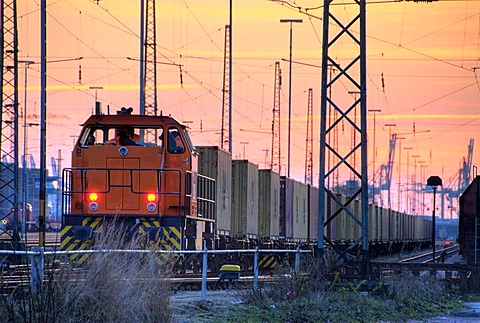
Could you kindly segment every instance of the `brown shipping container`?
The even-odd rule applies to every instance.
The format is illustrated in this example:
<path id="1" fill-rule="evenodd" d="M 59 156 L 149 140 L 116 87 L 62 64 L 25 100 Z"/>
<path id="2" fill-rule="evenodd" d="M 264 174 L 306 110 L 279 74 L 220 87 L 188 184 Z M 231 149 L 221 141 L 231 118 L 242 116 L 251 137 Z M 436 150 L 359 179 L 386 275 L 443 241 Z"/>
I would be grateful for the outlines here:
<path id="1" fill-rule="evenodd" d="M 394 211 L 392 210 L 382 209 L 380 217 L 381 217 L 380 238 L 381 241 L 387 241 L 391 240 L 391 238 L 393 230 L 393 223 L 392 219 L 394 216 Z"/>
<path id="2" fill-rule="evenodd" d="M 324 193 L 325 207 L 324 214 L 324 235 L 330 240 L 334 239 L 335 235 L 335 221 L 329 221 L 330 216 L 333 212 L 333 201 L 331 195 L 330 197 L 330 193 L 323 189 Z M 320 209 L 320 204 L 319 207 Z"/>
<path id="3" fill-rule="evenodd" d="M 395 230 L 396 230 L 395 226 L 395 222 L 397 211 L 392 210 L 388 211 L 388 210 L 383 212 L 383 228 L 384 228 L 382 232 L 384 241 L 389 241 L 394 240 Z"/>
<path id="4" fill-rule="evenodd" d="M 352 218 L 352 224 L 354 229 L 353 232 L 352 240 L 356 240 L 362 237 L 362 222 L 363 224 L 362 204 L 359 199 L 356 199 L 352 202 L 353 206 L 353 213 L 356 218 L 359 222 L 359 223 Z M 367 221 L 368 223 L 368 218 Z"/>
<path id="5" fill-rule="evenodd" d="M 253 238 L 258 238 L 258 182 L 259 176 L 258 167 L 254 164 L 247 161 L 249 160 L 232 160 L 232 233 Z"/>
<path id="6" fill-rule="evenodd" d="M 216 146 L 204 146 L 202 147 L 195 147 L 199 153 L 198 169 L 198 173 L 215 179 L 216 183 L 216 225 L 217 233 L 228 236 L 232 228 L 231 206 L 232 196 L 232 163 L 231 154 L 223 150 Z"/>
<path id="7" fill-rule="evenodd" d="M 259 170 L 259 202 L 259 235 L 262 237 L 269 237 L 278 238 L 279 234 L 280 201 L 280 178 L 279 174 L 274 172 L 271 170 Z"/>
<path id="8" fill-rule="evenodd" d="M 338 215 L 334 218 L 335 224 L 335 228 L 336 230 L 334 238 L 335 239 L 339 241 L 348 239 L 347 234 L 347 217 L 349 218 L 345 211 L 341 209 L 340 204 L 339 204 L 335 201 L 333 201 L 334 208 L 335 212 L 332 213 L 332 215 L 336 212 L 338 212 Z M 346 200 L 346 196 L 339 194 L 335 194 L 335 199 L 339 201 L 342 205 L 345 205 Z"/>
<path id="9" fill-rule="evenodd" d="M 341 239 L 341 221 L 338 220 L 340 215 L 337 216 L 333 219 L 331 219 L 333 216 L 340 208 L 339 204 L 335 200 L 335 199 L 340 201 L 342 195 L 337 193 L 333 193 L 333 197 L 330 193 L 325 192 L 326 196 L 325 222 L 329 221 L 327 227 L 327 238 L 333 241 Z"/>
<path id="10" fill-rule="evenodd" d="M 319 192 L 318 188 L 308 185 L 309 195 L 309 207 L 308 205 L 309 211 L 309 222 L 308 229 L 309 227 L 308 237 L 307 237 L 309 241 L 318 241 L 318 214 L 319 196 Z"/>
<path id="11" fill-rule="evenodd" d="M 375 205 L 369 204 L 368 211 L 369 216 L 368 219 L 368 233 L 369 235 L 368 240 L 372 241 L 373 240 L 374 241 L 378 239 L 378 232 L 379 212 L 379 207 Z"/>
<path id="12" fill-rule="evenodd" d="M 358 225 L 350 215 L 345 211 L 343 211 L 342 214 L 344 216 L 345 226 L 344 236 L 346 240 L 350 240 L 349 241 L 358 239 L 356 232 Z M 351 213 L 357 217 L 358 217 L 358 215 L 355 210 L 355 201 L 350 201 L 350 203 L 348 203 L 347 208 Z M 345 205 L 350 198 L 350 197 L 346 197 L 345 200 Z"/>
<path id="13" fill-rule="evenodd" d="M 281 189 L 280 194 L 280 217 L 279 221 L 280 227 L 279 235 L 288 238 L 292 238 L 293 236 L 293 184 L 293 180 L 288 178 L 284 176 L 281 176 L 280 181 L 280 185 Z"/>
<path id="14" fill-rule="evenodd" d="M 308 234 L 308 188 L 306 184 L 294 180 L 294 190 L 293 188 L 294 196 L 294 204 L 293 232 L 293 238 L 302 241 L 306 241 Z"/>

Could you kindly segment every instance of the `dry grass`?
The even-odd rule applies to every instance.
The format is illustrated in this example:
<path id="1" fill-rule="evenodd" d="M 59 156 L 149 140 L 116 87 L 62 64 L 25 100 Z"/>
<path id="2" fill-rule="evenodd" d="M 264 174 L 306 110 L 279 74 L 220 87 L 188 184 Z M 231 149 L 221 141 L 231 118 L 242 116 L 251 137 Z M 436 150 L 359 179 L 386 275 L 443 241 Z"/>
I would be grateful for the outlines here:
<path id="1" fill-rule="evenodd" d="M 89 256 L 85 268 L 80 268 L 71 262 L 62 262 L 61 268 L 51 273 L 44 284 L 42 293 L 33 293 L 30 289 L 26 291 L 17 290 L 9 295 L 3 296 L 0 305 L 0 315 L 5 321 L 18 322 L 38 321 L 43 322 L 168 322 L 171 317 L 171 311 L 169 307 L 169 298 L 171 291 L 171 286 L 167 279 L 171 273 L 167 266 L 160 266 L 152 254 L 127 253 L 123 252 L 100 252 Z M 144 245 L 140 239 L 132 239 L 125 244 L 124 234 L 117 230 L 106 230 L 95 240 L 95 245 L 99 250 L 126 249 L 145 249 Z"/>
<path id="2" fill-rule="evenodd" d="M 292 272 L 279 273 L 280 280 L 276 282 L 263 284 L 259 290 L 240 293 L 241 298 L 246 302 L 230 309 L 227 315 L 215 319 L 219 322 L 223 321 L 274 322 L 376 322 L 380 321 L 403 322 L 412 319 L 420 320 L 459 309 L 461 305 L 457 297 L 449 293 L 442 282 L 428 276 L 419 277 L 406 274 L 396 276 L 388 286 L 380 282 L 369 282 L 361 281 L 338 284 L 338 282 L 329 280 L 330 276 L 314 265 L 306 270 L 310 275 L 300 276 Z"/>

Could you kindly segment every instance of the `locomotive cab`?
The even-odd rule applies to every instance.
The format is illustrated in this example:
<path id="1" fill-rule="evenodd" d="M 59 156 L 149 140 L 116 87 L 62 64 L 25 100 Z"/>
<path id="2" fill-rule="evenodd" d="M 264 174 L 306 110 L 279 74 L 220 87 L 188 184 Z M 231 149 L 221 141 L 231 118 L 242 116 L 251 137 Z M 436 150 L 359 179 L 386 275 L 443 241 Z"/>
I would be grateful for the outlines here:
<path id="1" fill-rule="evenodd" d="M 202 232 L 205 232 L 205 221 L 198 217 L 197 204 L 197 154 L 187 132 L 186 128 L 170 116 L 155 116 L 133 115 L 129 113 L 113 115 L 92 115 L 82 126 L 82 130 L 72 152 L 72 167 L 63 170 L 63 198 L 62 249 L 84 248 L 89 246 L 94 233 L 100 231 L 103 222 L 114 220 L 122 224 L 125 230 L 146 235 L 149 240 L 158 242 L 162 249 L 202 249 Z"/>

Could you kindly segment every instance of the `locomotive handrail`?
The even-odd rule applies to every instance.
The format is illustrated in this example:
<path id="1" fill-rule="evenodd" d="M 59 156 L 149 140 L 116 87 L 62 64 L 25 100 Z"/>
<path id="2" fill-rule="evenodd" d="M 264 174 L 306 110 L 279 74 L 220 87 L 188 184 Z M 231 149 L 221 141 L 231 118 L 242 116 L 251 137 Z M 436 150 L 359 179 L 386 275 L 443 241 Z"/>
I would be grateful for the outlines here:
<path id="1" fill-rule="evenodd" d="M 198 216 L 206 220 L 214 221 L 216 212 L 216 192 L 215 181 L 213 178 L 198 174 L 197 177 L 198 199 L 199 203 L 198 208 Z"/>

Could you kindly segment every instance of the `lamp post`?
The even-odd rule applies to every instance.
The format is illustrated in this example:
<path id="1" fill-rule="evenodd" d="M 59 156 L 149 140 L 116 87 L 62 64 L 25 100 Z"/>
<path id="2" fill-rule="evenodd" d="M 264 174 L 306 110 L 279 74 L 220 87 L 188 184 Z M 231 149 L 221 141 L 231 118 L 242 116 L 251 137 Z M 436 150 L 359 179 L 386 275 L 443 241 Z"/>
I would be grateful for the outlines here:
<path id="1" fill-rule="evenodd" d="M 407 168 L 406 181 L 407 179 L 406 186 L 406 211 L 408 215 L 410 210 L 409 207 L 409 184 L 410 186 L 409 179 L 409 156 L 410 158 L 409 152 L 414 148 L 410 147 L 406 147 L 403 149 L 407 151 Z"/>
<path id="2" fill-rule="evenodd" d="M 432 187 L 433 191 L 433 200 L 432 221 L 432 246 L 433 254 L 432 252 L 433 260 L 434 265 L 435 263 L 435 211 L 436 205 L 435 207 L 436 194 L 436 190 L 438 186 L 442 186 L 442 179 L 438 176 L 430 176 L 427 180 L 427 185 Z"/>
<path id="3" fill-rule="evenodd" d="M 304 21 L 301 19 L 280 19 L 280 23 L 290 23 L 290 45 L 289 50 L 290 48 L 289 55 L 289 96 L 288 103 L 289 101 L 288 118 L 288 140 L 287 147 L 288 145 L 287 154 L 287 177 L 290 177 L 290 161 L 291 139 L 291 110 L 292 82 L 292 23 L 301 23 Z"/>
<path id="4" fill-rule="evenodd" d="M 265 169 L 267 169 L 267 162 L 269 158 L 269 151 L 271 150 L 267 149 L 262 149 L 263 152 L 265 152 L 265 159 L 264 164 Z"/>
<path id="5" fill-rule="evenodd" d="M 91 90 L 95 90 L 95 99 L 94 106 L 95 110 L 97 110 L 97 90 L 103 90 L 103 87 L 101 86 L 90 86 L 89 89 Z M 101 113 L 99 112 L 101 111 L 96 111 L 96 115 L 97 114 Z M 93 108 L 92 110 L 92 115 L 93 113 Z"/>
<path id="6" fill-rule="evenodd" d="M 417 204 L 418 210 L 422 209 L 420 215 L 422 216 L 426 215 L 424 213 L 424 206 L 425 200 L 424 202 L 425 194 L 425 189 L 423 189 L 423 185 L 419 185 L 420 190 L 418 194 L 418 200 Z M 423 183 L 425 178 L 424 177 L 424 168 L 428 166 L 424 165 L 426 162 L 422 160 L 417 161 L 417 162 L 420 166 L 420 171 L 418 183 Z M 418 211 L 417 214 L 419 214 Z"/>
<path id="7" fill-rule="evenodd" d="M 375 157 L 376 153 L 375 149 L 376 149 L 375 145 L 376 135 L 376 114 L 377 112 L 381 112 L 381 109 L 369 109 L 368 111 L 373 113 L 373 152 L 372 177 L 373 197 L 372 201 L 375 206 L 375 202 L 376 204 L 375 197 L 376 193 L 375 192 L 375 170 L 376 172 L 375 165 Z"/>
<path id="8" fill-rule="evenodd" d="M 243 159 L 246 159 L 246 148 L 245 148 L 248 143 L 249 145 L 249 142 L 241 142 L 239 143 L 243 145 Z"/>
<path id="9" fill-rule="evenodd" d="M 27 96 L 28 74 L 28 69 L 31 64 L 35 64 L 35 61 L 25 60 L 21 60 L 17 63 L 24 63 L 24 95 L 23 118 L 23 140 L 24 138 L 23 148 L 24 162 L 22 172 L 22 182 L 23 192 L 22 197 L 23 201 L 22 206 L 22 231 L 23 237 L 25 237 L 26 229 L 26 216 L 25 216 L 27 205 L 27 176 L 26 171 L 27 159 L 27 127 L 36 126 L 40 125 L 37 123 L 27 123 Z"/>
<path id="10" fill-rule="evenodd" d="M 27 127 L 39 126 L 39 123 L 29 123 L 25 122 L 26 118 L 26 113 L 24 116 L 24 125 L 23 123 L 24 129 L 24 144 L 23 149 L 24 161 L 22 170 L 23 184 L 23 192 L 22 215 L 22 230 L 24 238 L 26 234 L 26 218 L 27 200 L 28 196 L 27 192 L 28 188 L 27 170 L 26 170 L 28 162 L 27 161 L 27 149 L 28 141 L 27 136 L 28 134 Z"/>
<path id="11" fill-rule="evenodd" d="M 413 202 L 413 208 L 414 212 L 412 212 L 412 215 L 417 215 L 417 158 L 421 157 L 419 156 L 421 155 L 413 155 L 410 157 L 414 158 L 414 167 L 413 184 L 413 195 L 414 193 Z"/>

